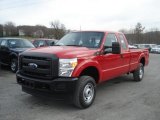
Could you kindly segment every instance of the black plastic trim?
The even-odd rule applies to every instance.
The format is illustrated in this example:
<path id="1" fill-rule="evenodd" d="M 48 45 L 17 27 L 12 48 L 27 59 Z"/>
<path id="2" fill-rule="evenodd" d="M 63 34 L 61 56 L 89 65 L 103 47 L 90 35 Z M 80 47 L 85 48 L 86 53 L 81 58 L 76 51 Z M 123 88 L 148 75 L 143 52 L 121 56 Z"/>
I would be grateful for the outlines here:
<path id="1" fill-rule="evenodd" d="M 46 79 L 50 80 L 57 77 L 59 73 L 59 59 L 56 55 L 52 54 L 36 52 L 24 52 L 19 55 L 19 72 L 21 75 L 35 78 L 42 79 Z M 33 69 L 29 68 L 28 63 L 33 63 L 38 64 L 39 67 L 37 69 Z"/>

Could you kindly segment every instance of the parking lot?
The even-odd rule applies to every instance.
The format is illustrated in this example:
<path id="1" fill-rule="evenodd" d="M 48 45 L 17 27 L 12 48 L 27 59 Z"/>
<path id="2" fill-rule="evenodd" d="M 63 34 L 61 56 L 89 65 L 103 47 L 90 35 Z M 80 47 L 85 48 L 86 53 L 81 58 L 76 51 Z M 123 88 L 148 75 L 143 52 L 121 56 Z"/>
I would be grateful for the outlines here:
<path id="1" fill-rule="evenodd" d="M 97 87 L 97 93 L 95 101 L 91 107 L 87 109 L 82 110 L 75 107 L 69 102 L 63 101 L 64 100 L 58 101 L 53 99 L 43 98 L 34 97 L 21 91 L 21 87 L 16 83 L 16 79 L 15 75 L 6 68 L 0 69 L 0 120 L 75 120 L 73 119 L 80 120 L 160 120 L 160 71 L 159 73 L 160 65 L 160 55 L 156 54 L 150 54 L 150 64 L 145 69 L 145 75 L 142 82 L 132 82 L 132 75 L 125 75 L 102 84 Z"/>

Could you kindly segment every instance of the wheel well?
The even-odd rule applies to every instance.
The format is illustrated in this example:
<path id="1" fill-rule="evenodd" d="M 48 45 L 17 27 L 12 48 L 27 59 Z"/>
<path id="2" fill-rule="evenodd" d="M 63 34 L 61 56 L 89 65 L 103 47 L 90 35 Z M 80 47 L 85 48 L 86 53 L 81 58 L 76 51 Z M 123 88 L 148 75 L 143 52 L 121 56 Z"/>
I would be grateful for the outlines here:
<path id="1" fill-rule="evenodd" d="M 93 66 L 89 67 L 88 67 L 81 72 L 80 76 L 86 75 L 89 76 L 93 77 L 95 80 L 97 84 L 99 80 L 99 73 L 97 68 L 95 67 L 91 67 Z"/>
<path id="2" fill-rule="evenodd" d="M 145 58 L 143 56 L 140 61 L 140 63 L 144 64 L 143 65 L 144 67 L 145 63 Z"/>
<path id="3" fill-rule="evenodd" d="M 17 59 L 17 56 L 13 54 L 10 56 L 10 61 L 13 59 Z"/>

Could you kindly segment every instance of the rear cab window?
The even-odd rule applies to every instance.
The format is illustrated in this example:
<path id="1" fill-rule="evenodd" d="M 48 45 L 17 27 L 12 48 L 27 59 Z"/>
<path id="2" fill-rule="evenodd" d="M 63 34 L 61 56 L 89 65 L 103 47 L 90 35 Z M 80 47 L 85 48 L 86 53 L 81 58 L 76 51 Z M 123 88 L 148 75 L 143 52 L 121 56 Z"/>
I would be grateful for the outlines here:
<path id="1" fill-rule="evenodd" d="M 44 40 L 35 40 L 33 43 L 35 47 L 47 46 L 46 45 L 46 41 Z"/>
<path id="2" fill-rule="evenodd" d="M 124 34 L 119 34 L 119 38 L 122 50 L 124 51 L 128 50 L 128 47 L 125 39 L 123 35 Z"/>

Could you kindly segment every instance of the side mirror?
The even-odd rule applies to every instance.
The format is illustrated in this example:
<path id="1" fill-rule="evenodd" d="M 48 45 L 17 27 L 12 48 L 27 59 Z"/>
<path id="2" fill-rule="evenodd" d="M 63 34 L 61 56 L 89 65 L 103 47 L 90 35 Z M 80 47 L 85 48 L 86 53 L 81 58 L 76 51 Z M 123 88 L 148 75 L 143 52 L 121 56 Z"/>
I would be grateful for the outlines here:
<path id="1" fill-rule="evenodd" d="M 112 42 L 112 53 L 115 54 L 120 54 L 121 53 L 121 49 L 120 44 L 119 42 Z"/>
<path id="2" fill-rule="evenodd" d="M 111 53 L 112 53 L 112 46 L 104 46 L 103 51 L 104 54 Z"/>

